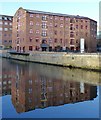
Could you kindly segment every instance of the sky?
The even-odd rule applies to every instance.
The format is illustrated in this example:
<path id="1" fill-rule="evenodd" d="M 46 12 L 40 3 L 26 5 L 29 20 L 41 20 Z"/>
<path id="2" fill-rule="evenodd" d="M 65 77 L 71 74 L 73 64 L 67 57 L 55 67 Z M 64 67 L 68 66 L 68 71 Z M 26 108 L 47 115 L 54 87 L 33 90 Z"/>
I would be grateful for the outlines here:
<path id="1" fill-rule="evenodd" d="M 98 27 L 99 25 L 99 4 L 100 0 L 60 0 L 62 1 L 58 0 L 36 0 L 38 1 L 34 0 L 14 0 L 16 1 L 12 0 L 0 0 L 0 14 L 10 15 L 14 15 L 18 8 L 21 7 L 25 8 L 26 9 L 36 10 L 50 12 L 60 13 L 74 15 L 78 15 L 88 17 L 97 21 L 98 23 Z"/>

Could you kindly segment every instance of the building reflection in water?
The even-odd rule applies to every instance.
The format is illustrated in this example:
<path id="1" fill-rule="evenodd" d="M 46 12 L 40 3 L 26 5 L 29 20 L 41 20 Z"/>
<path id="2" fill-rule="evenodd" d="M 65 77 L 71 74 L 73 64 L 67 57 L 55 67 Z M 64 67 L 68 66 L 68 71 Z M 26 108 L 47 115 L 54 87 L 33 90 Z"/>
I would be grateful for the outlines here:
<path id="1" fill-rule="evenodd" d="M 13 75 L 13 78 L 11 80 L 11 94 L 12 102 L 15 108 L 18 113 L 24 112 L 40 108 L 43 108 L 51 106 L 57 106 L 70 103 L 83 102 L 81 101 L 93 100 L 97 95 L 97 87 L 83 82 L 81 81 L 79 82 L 71 80 L 73 79 L 68 80 L 68 77 L 71 78 L 68 76 L 67 75 L 67 80 L 65 80 L 61 78 L 46 74 L 45 70 L 46 69 L 48 69 L 47 72 L 49 69 L 50 68 L 47 68 L 49 66 L 37 64 L 30 64 L 26 63 L 18 64 L 12 63 L 13 65 L 11 72 L 13 71 L 15 78 Z M 55 72 L 50 69 L 50 70 L 51 74 Z M 55 75 L 58 76 L 58 74 Z M 45 66 L 46 68 L 44 68 Z"/>

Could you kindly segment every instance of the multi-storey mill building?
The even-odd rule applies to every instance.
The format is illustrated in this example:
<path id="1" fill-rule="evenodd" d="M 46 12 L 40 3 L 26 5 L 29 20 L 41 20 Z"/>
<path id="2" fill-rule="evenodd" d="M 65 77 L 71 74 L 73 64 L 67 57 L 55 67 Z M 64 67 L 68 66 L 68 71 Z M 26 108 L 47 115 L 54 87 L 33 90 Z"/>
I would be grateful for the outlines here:
<path id="1" fill-rule="evenodd" d="M 43 47 L 50 50 L 55 50 L 60 47 L 62 49 L 80 50 L 80 39 L 83 38 L 85 39 L 85 51 L 88 52 L 95 52 L 96 50 L 96 42 L 97 26 L 97 22 L 87 17 L 83 17 L 78 15 L 77 16 L 71 15 L 54 13 L 38 11 L 33 10 L 29 10 L 21 8 L 19 8 L 16 12 L 13 18 L 13 29 L 12 40 L 13 38 L 12 46 L 14 50 L 21 52 L 25 51 L 27 52 L 29 51 L 42 50 L 42 46 Z"/>
<path id="2" fill-rule="evenodd" d="M 8 48 L 12 46 L 12 20 L 13 16 L 4 15 L 0 15 L 0 47 L 8 47 Z"/>

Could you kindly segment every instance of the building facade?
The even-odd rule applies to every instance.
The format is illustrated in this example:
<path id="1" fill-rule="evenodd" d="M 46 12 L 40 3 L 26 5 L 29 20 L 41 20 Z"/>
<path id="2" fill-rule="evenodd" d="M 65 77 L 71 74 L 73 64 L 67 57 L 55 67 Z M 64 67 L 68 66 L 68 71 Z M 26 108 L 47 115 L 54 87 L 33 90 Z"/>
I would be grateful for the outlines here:
<path id="1" fill-rule="evenodd" d="M 47 49 L 43 49 L 44 50 L 51 50 L 64 49 L 62 50 L 69 49 L 74 51 L 76 50 L 80 50 L 80 39 L 83 38 L 85 39 L 85 51 L 88 52 L 95 52 L 96 50 L 96 42 L 97 26 L 97 22 L 87 17 L 83 17 L 78 15 L 76 16 L 64 14 L 54 13 L 38 11 L 33 10 L 29 10 L 21 8 L 19 8 L 16 12 L 13 18 L 13 26 L 12 41 L 12 45 L 13 49 L 19 52 L 25 52 L 38 50 L 42 50 L 43 47 Z"/>
<path id="2" fill-rule="evenodd" d="M 5 15 L 0 15 L 0 46 L 3 47 L 3 46 L 8 48 L 12 46 L 12 18 L 14 17 Z"/>

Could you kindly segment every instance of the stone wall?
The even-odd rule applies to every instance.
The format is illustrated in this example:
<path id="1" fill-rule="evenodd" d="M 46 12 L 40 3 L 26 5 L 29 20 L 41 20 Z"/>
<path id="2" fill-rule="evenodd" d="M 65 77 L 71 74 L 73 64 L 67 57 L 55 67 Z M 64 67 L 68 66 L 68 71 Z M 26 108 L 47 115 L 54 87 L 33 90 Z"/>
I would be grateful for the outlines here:
<path id="1" fill-rule="evenodd" d="M 101 54 L 97 53 L 82 53 L 84 54 L 78 53 L 73 53 L 57 52 L 32 52 L 34 53 L 30 53 L 29 55 L 21 55 L 17 54 L 19 55 L 5 53 L 3 56 L 5 56 L 9 58 L 21 60 L 35 62 L 49 64 L 64 66 L 75 67 L 81 68 L 92 69 L 101 70 Z"/>

